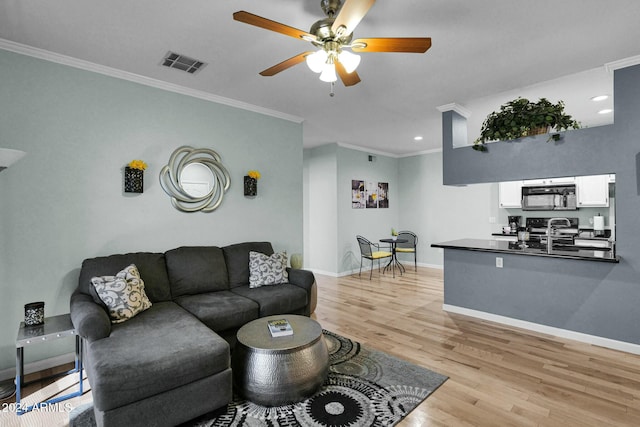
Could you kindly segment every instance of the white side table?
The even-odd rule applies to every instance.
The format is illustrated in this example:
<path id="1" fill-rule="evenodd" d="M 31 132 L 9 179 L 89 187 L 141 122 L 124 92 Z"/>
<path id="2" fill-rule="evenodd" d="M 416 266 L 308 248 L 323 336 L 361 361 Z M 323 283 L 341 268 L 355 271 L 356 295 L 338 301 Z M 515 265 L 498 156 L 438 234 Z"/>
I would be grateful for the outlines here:
<path id="1" fill-rule="evenodd" d="M 76 334 L 69 314 L 65 314 L 46 318 L 43 325 L 25 326 L 24 322 L 21 322 L 18 331 L 16 342 L 17 351 L 16 356 L 16 406 L 18 415 L 22 415 L 37 408 L 82 395 L 83 391 L 82 341 L 81 337 Z M 78 391 L 28 406 L 21 405 L 21 389 L 24 385 L 31 384 L 24 382 L 24 348 L 36 344 L 42 343 L 69 336 L 75 336 L 75 368 L 71 370 L 45 378 L 38 379 L 37 381 L 75 373 L 79 373 L 79 389 Z"/>

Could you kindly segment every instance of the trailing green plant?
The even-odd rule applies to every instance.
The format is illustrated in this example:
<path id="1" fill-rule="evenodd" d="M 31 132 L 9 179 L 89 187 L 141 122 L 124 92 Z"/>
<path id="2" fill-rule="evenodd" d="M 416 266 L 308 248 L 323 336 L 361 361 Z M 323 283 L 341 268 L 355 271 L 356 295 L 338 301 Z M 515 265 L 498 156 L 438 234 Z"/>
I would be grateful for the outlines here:
<path id="1" fill-rule="evenodd" d="M 580 124 L 564 112 L 564 101 L 559 101 L 555 104 L 544 98 L 540 98 L 538 102 L 534 103 L 525 98 L 520 97 L 502 105 L 499 111 L 495 111 L 488 115 L 482 126 L 480 136 L 474 142 L 473 148 L 478 151 L 487 151 L 485 143 L 491 141 L 507 141 L 535 134 L 545 133 L 549 130 L 560 131 L 570 129 L 580 129 Z M 547 141 L 560 139 L 558 134 L 553 134 Z M 545 130 L 541 132 L 537 130 L 541 128 Z"/>

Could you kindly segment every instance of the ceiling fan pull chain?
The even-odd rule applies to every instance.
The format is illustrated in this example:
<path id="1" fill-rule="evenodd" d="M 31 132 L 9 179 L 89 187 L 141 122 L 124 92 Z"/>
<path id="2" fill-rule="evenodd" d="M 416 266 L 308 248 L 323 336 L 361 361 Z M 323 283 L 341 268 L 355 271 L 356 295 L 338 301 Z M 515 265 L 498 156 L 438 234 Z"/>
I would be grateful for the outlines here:
<path id="1" fill-rule="evenodd" d="M 335 82 L 330 82 L 330 97 L 334 97 L 335 94 L 334 89 Z"/>

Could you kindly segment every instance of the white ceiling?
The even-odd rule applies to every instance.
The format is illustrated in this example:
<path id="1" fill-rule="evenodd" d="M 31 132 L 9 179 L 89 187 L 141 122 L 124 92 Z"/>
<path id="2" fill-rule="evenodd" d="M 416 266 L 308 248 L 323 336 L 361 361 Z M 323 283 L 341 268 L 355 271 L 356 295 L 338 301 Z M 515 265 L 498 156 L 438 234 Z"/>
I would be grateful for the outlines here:
<path id="1" fill-rule="evenodd" d="M 303 118 L 305 148 L 335 142 L 400 156 L 441 147 L 441 121 L 438 106 L 456 102 L 471 111 L 469 140 L 473 140 L 484 116 L 511 97 L 524 96 L 566 100 L 567 112 L 588 126 L 613 120 L 593 114 L 601 108 L 587 99 L 604 91 L 612 96 L 611 74 L 604 70 L 604 64 L 640 55 L 640 1 L 636 0 L 378 0 L 356 29 L 354 37 L 432 37 L 432 48 L 424 54 L 364 53 L 358 71 L 363 82 L 348 88 L 337 82 L 334 98 L 329 96 L 329 84 L 321 82 L 303 63 L 272 77 L 261 77 L 258 72 L 312 47 L 309 43 L 232 20 L 232 12 L 243 10 L 307 31 L 314 21 L 323 18 L 319 0 L 133 0 L 0 0 L 0 38 L 10 41 Z M 164 53 L 171 50 L 209 63 L 196 76 L 159 66 Z M 412 140 L 417 134 L 425 137 L 420 143 Z"/>

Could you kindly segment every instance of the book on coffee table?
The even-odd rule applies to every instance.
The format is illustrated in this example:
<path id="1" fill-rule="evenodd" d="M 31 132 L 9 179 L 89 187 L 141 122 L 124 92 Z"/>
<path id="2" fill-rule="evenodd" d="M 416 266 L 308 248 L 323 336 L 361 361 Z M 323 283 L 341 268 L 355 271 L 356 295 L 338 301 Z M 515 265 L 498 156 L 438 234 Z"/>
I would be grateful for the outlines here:
<path id="1" fill-rule="evenodd" d="M 293 335 L 293 330 L 290 323 L 285 319 L 275 319 L 267 321 L 269 331 L 272 337 L 277 337 L 284 336 Z"/>

